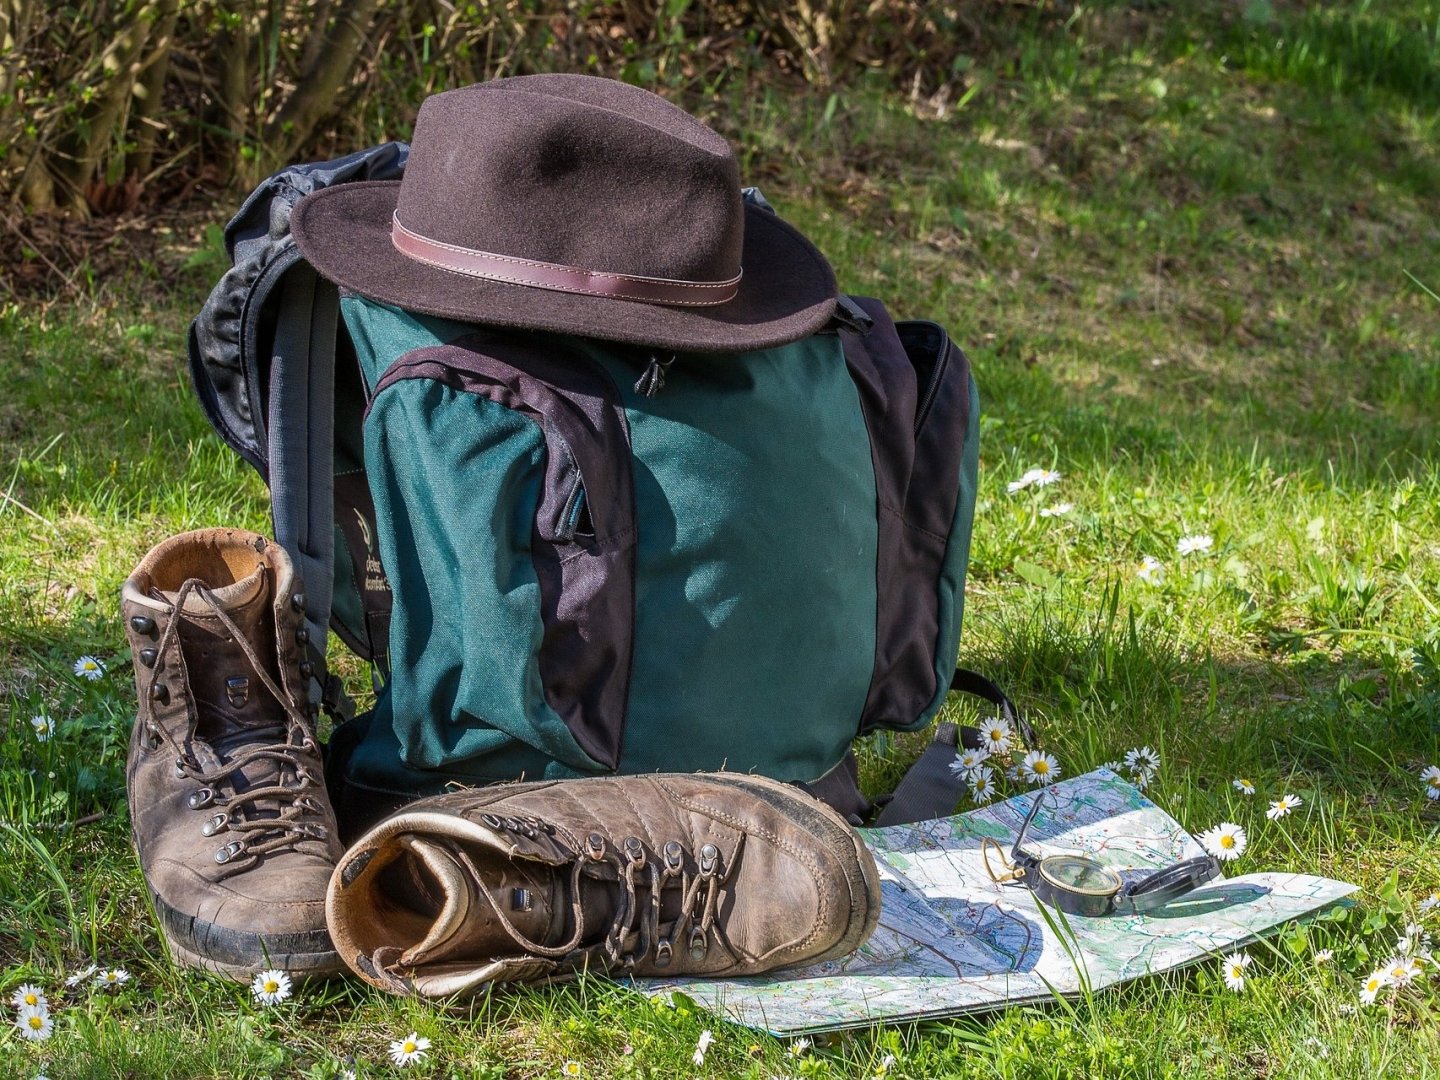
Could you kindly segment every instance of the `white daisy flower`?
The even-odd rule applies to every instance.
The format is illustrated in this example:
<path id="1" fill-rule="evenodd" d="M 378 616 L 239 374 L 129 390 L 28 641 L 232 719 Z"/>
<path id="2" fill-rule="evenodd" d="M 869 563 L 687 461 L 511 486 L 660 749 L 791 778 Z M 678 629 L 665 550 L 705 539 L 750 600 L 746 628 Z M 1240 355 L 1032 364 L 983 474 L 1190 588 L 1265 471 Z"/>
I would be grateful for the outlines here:
<path id="1" fill-rule="evenodd" d="M 1177 543 L 1177 552 L 1182 557 L 1197 553 L 1204 553 L 1210 551 L 1213 547 L 1213 538 L 1206 534 L 1182 536 Z"/>
<path id="2" fill-rule="evenodd" d="M 1430 912 L 1440 906 L 1440 890 L 1430 894 L 1418 904 L 1418 909 L 1422 914 Z"/>
<path id="3" fill-rule="evenodd" d="M 286 972 L 276 969 L 269 969 L 259 972 L 255 977 L 250 988 L 256 1003 L 268 1005 L 275 1005 L 289 998 L 292 993 L 292 980 Z"/>
<path id="4" fill-rule="evenodd" d="M 699 1037 L 693 1055 L 693 1062 L 697 1067 L 703 1065 L 706 1052 L 713 1040 L 713 1035 L 710 1029 L 703 1029 Z"/>
<path id="5" fill-rule="evenodd" d="M 53 1022 L 47 1009 L 27 1006 L 19 1010 L 15 1025 L 25 1039 L 33 1041 L 43 1041 L 49 1039 L 53 1033 Z"/>
<path id="6" fill-rule="evenodd" d="M 1388 983 L 1399 988 L 1408 985 L 1423 973 L 1423 968 L 1419 961 L 1411 957 L 1398 956 L 1391 959 L 1385 967 L 1385 973 Z"/>
<path id="7" fill-rule="evenodd" d="M 1217 859 L 1223 862 L 1236 859 L 1243 855 L 1248 843 L 1246 832 L 1241 826 L 1228 822 L 1224 822 L 1201 834 L 1198 839 L 1203 848 Z"/>
<path id="8" fill-rule="evenodd" d="M 1166 571 L 1164 565 L 1157 559 L 1149 555 L 1144 555 L 1136 569 L 1137 576 L 1143 583 L 1153 586 L 1159 586 L 1163 584 L 1166 578 Z"/>
<path id="9" fill-rule="evenodd" d="M 431 1045 L 429 1038 L 419 1037 L 416 1032 L 411 1032 L 404 1039 L 390 1042 L 389 1055 L 394 1064 L 401 1067 L 405 1067 L 419 1062 Z"/>
<path id="10" fill-rule="evenodd" d="M 986 749 L 988 755 L 995 755 L 1007 753 L 1011 748 L 1011 741 L 1013 734 L 1010 724 L 1002 718 L 997 717 L 986 720 L 980 724 L 979 729 L 982 746 Z"/>
<path id="11" fill-rule="evenodd" d="M 792 1057 L 798 1057 L 802 1056 L 808 1051 L 811 1046 L 811 1040 L 807 1037 L 802 1037 L 794 1041 L 789 1048 L 789 1052 Z"/>
<path id="12" fill-rule="evenodd" d="M 1043 751 L 1033 750 L 1025 755 L 1020 767 L 1025 778 L 1029 782 L 1047 785 L 1058 779 L 1062 770 L 1057 760 L 1051 755 Z"/>
<path id="13" fill-rule="evenodd" d="M 1242 992 L 1244 988 L 1245 978 L 1244 972 L 1251 962 L 1251 957 L 1246 953 L 1242 951 L 1225 956 L 1222 961 L 1223 976 L 1226 986 L 1234 992 Z"/>
<path id="14" fill-rule="evenodd" d="M 949 768 L 954 774 L 963 778 L 982 767 L 989 755 L 989 751 L 982 746 L 981 748 L 967 749 L 958 751 L 955 758 L 950 764 Z"/>
<path id="15" fill-rule="evenodd" d="M 105 673 L 106 669 L 99 659 L 90 655 L 80 656 L 74 663 L 73 671 L 76 676 L 92 681 L 100 679 Z"/>
<path id="16" fill-rule="evenodd" d="M 575 1060 L 567 1060 L 562 1066 L 561 1071 L 563 1076 L 568 1077 L 579 1077 L 583 1075 L 583 1068 L 579 1062 Z"/>
<path id="17" fill-rule="evenodd" d="M 1048 486 L 1057 482 L 1062 478 L 1062 474 L 1057 471 L 1051 470 L 1037 470 L 1033 482 L 1035 486 L 1040 487 Z"/>
<path id="18" fill-rule="evenodd" d="M 978 805 L 984 805 L 992 800 L 996 792 L 996 786 L 993 769 L 983 766 L 970 774 L 965 778 L 970 790 L 973 802 Z"/>
<path id="19" fill-rule="evenodd" d="M 11 1003 L 15 1009 L 31 1008 L 48 1009 L 48 1001 L 41 988 L 33 984 L 23 984 L 11 995 Z"/>
<path id="20" fill-rule="evenodd" d="M 1425 784 L 1425 796 L 1431 800 L 1440 799 L 1440 766 L 1431 765 L 1422 770 L 1419 775 L 1420 780 Z"/>
<path id="21" fill-rule="evenodd" d="M 1286 794 L 1279 800 L 1272 802 L 1266 812 L 1266 816 L 1271 820 L 1277 820 L 1286 816 L 1304 803 L 1300 797 L 1290 794 Z"/>
<path id="22" fill-rule="evenodd" d="M 105 989 L 112 990 L 117 989 L 130 980 L 131 976 L 125 968 L 114 968 L 116 969 L 100 970 L 95 977 L 96 984 Z"/>
<path id="23" fill-rule="evenodd" d="M 1326 948 L 1317 951 L 1314 955 L 1313 960 L 1317 966 L 1322 966 L 1330 963 L 1334 957 L 1334 953 L 1332 949 Z"/>
<path id="24" fill-rule="evenodd" d="M 1247 778 L 1241 777 L 1232 780 L 1232 787 L 1240 793 L 1247 796 L 1251 796 L 1255 794 L 1255 786 L 1252 781 Z"/>
<path id="25" fill-rule="evenodd" d="M 1158 772 L 1161 764 L 1159 753 L 1147 745 L 1142 747 L 1132 749 L 1125 754 L 1124 761 L 1126 768 L 1135 773 L 1145 775 L 1149 777 Z"/>
<path id="26" fill-rule="evenodd" d="M 1041 477 L 1046 475 L 1046 470 L 1035 468 L 1026 471 L 1020 478 L 1007 484 L 1007 492 L 1012 494 L 1038 483 Z"/>
<path id="27" fill-rule="evenodd" d="M 1013 783 L 1020 779 L 1020 765 L 1013 764 L 1005 769 L 1004 775 L 1007 780 Z"/>
<path id="28" fill-rule="evenodd" d="M 1068 502 L 1062 502 L 1039 509 L 1039 517 L 1046 518 L 1061 516 L 1068 514 L 1074 509 L 1073 504 Z"/>
<path id="29" fill-rule="evenodd" d="M 67 977 L 64 984 L 69 988 L 74 988 L 92 979 L 97 973 L 99 969 L 96 965 L 90 964 Z"/>
<path id="30" fill-rule="evenodd" d="M 1359 997 L 1361 1004 L 1366 1005 L 1374 1004 L 1380 992 L 1389 984 L 1386 972 L 1382 969 L 1376 969 L 1362 982 Z"/>
<path id="31" fill-rule="evenodd" d="M 1145 790 L 1152 779 L 1151 774 L 1145 773 L 1135 773 L 1130 778 L 1130 783 L 1139 790 Z"/>
<path id="32" fill-rule="evenodd" d="M 1118 775 L 1122 774 L 1123 767 L 1121 762 L 1117 760 L 1104 762 L 1100 767 Z"/>
<path id="33" fill-rule="evenodd" d="M 47 714 L 42 712 L 31 717 L 31 723 L 35 738 L 41 742 L 48 741 L 54 733 L 55 727 L 53 719 Z"/>

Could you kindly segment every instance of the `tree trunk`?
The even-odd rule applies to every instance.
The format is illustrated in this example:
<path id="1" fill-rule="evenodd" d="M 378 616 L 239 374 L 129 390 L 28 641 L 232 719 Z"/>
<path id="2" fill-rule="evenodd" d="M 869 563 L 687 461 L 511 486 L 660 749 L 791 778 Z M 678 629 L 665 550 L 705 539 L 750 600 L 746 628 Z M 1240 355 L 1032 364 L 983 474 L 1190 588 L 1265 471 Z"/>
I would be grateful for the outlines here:
<path id="1" fill-rule="evenodd" d="M 307 141 L 319 122 L 333 106 L 335 97 L 353 69 L 356 58 L 378 4 L 378 0 L 348 0 L 337 4 L 333 22 L 328 28 L 321 24 L 315 26 L 311 33 L 325 34 L 325 47 L 318 51 L 313 65 L 302 72 L 294 89 L 266 124 L 264 134 L 264 152 L 271 164 L 284 163 Z"/>
<path id="2" fill-rule="evenodd" d="M 152 33 L 153 45 L 134 89 L 135 101 L 132 107 L 129 126 L 134 134 L 134 149 L 126 156 L 125 173 L 142 181 L 152 170 L 157 139 L 164 126 L 157 120 L 163 108 L 164 91 L 178 10 L 178 0 L 160 0 L 155 29 Z"/>
<path id="3" fill-rule="evenodd" d="M 156 4 L 143 2 L 116 18 L 118 28 L 114 39 L 102 57 L 101 68 L 105 76 L 82 119 L 61 141 L 57 152 L 52 155 L 48 167 L 58 186 L 64 202 L 83 213 L 87 210 L 84 194 L 120 131 L 140 71 L 145 47 L 155 23 L 152 14 Z"/>

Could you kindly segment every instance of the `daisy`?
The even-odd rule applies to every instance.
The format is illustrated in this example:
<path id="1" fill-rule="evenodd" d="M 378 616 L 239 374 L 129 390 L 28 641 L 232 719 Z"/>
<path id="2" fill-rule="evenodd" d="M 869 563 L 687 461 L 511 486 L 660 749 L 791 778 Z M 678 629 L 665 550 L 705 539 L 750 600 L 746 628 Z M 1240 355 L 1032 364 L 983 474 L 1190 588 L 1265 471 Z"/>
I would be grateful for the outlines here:
<path id="1" fill-rule="evenodd" d="M 703 1029 L 700 1035 L 695 1049 L 693 1055 L 693 1062 L 697 1067 L 703 1065 L 706 1052 L 713 1040 L 713 1035 L 710 1029 Z"/>
<path id="2" fill-rule="evenodd" d="M 1177 552 L 1182 557 L 1197 553 L 1204 553 L 1210 551 L 1213 546 L 1213 538 L 1206 534 L 1182 536 L 1177 543 Z"/>
<path id="3" fill-rule="evenodd" d="M 1228 822 L 1224 822 L 1201 834 L 1197 839 L 1207 852 L 1222 862 L 1231 861 L 1240 857 L 1246 849 L 1248 840 L 1245 830 L 1239 825 Z"/>
<path id="4" fill-rule="evenodd" d="M 972 799 L 975 804 L 982 805 L 992 800 L 996 792 L 996 786 L 993 769 L 986 767 L 982 767 L 966 777 L 966 781 L 970 788 Z"/>
<path id="5" fill-rule="evenodd" d="M 15 1024 L 24 1038 L 34 1041 L 41 1041 L 49 1039 L 53 1033 L 53 1022 L 47 1009 L 26 1006 L 19 1011 Z"/>
<path id="6" fill-rule="evenodd" d="M 271 969 L 257 973 L 251 985 L 251 993 L 258 1004 L 275 1005 L 289 998 L 292 993 L 292 982 L 290 976 L 281 970 Z"/>
<path id="7" fill-rule="evenodd" d="M 1366 1005 L 1374 1004 L 1378 995 L 1388 984 L 1388 979 L 1383 969 L 1376 969 L 1363 981 L 1359 996 L 1361 1004 Z"/>
<path id="8" fill-rule="evenodd" d="M 96 965 L 90 964 L 74 973 L 65 979 L 65 984 L 67 988 L 74 988 L 92 979 L 97 973 L 99 969 Z"/>
<path id="9" fill-rule="evenodd" d="M 1431 765 L 1420 772 L 1419 778 L 1425 785 L 1425 796 L 1431 800 L 1440 799 L 1440 766 Z"/>
<path id="10" fill-rule="evenodd" d="M 1109 771 L 1117 775 L 1121 774 L 1123 767 L 1121 762 L 1117 760 L 1114 760 L 1103 763 L 1100 767 Z"/>
<path id="11" fill-rule="evenodd" d="M 1143 747 L 1132 749 L 1124 755 L 1124 764 L 1130 771 L 1150 777 L 1157 773 L 1161 764 L 1159 754 L 1147 745 Z"/>
<path id="12" fill-rule="evenodd" d="M 1021 771 L 1028 782 L 1037 782 L 1042 785 L 1047 785 L 1058 779 L 1062 771 L 1056 759 L 1047 752 L 1033 750 L 1026 754 L 1021 763 Z"/>
<path id="13" fill-rule="evenodd" d="M 1252 781 L 1247 778 L 1242 777 L 1232 780 L 1232 787 L 1241 794 L 1248 796 L 1254 795 L 1256 789 Z"/>
<path id="14" fill-rule="evenodd" d="M 1143 583 L 1153 586 L 1159 586 L 1164 583 L 1166 575 L 1165 567 L 1159 560 L 1149 555 L 1144 555 L 1137 567 L 1136 574 Z"/>
<path id="15" fill-rule="evenodd" d="M 1416 959 L 1401 956 L 1393 957 L 1385 967 L 1385 973 L 1388 983 L 1397 987 L 1408 985 L 1424 971 L 1421 965 Z"/>
<path id="16" fill-rule="evenodd" d="M 1061 479 L 1062 474 L 1057 471 L 1051 470 L 1035 470 L 1036 474 L 1033 481 L 1034 485 L 1038 487 L 1048 486 L 1057 482 Z"/>
<path id="17" fill-rule="evenodd" d="M 1020 778 L 1020 766 L 1012 764 L 1011 766 L 1007 767 L 1004 774 L 1006 779 L 1012 783 L 1017 782 Z"/>
<path id="18" fill-rule="evenodd" d="M 1038 515 L 1043 518 L 1047 518 L 1066 515 L 1073 510 L 1073 504 L 1067 502 L 1063 502 L 1047 507 L 1041 508 Z"/>
<path id="19" fill-rule="evenodd" d="M 105 668 L 99 659 L 90 655 L 85 655 L 74 661 L 73 671 L 76 676 L 92 681 L 100 679 L 105 673 Z"/>
<path id="20" fill-rule="evenodd" d="M 567 1060 L 562 1066 L 562 1075 L 569 1077 L 579 1077 L 583 1075 L 583 1070 L 581 1064 L 575 1060 Z"/>
<path id="21" fill-rule="evenodd" d="M 1318 966 L 1322 966 L 1328 964 L 1333 960 L 1334 956 L 1333 950 L 1327 948 L 1319 950 L 1314 954 L 1313 961 Z"/>
<path id="22" fill-rule="evenodd" d="M 389 1056 L 396 1065 L 403 1067 L 418 1063 L 432 1044 L 428 1038 L 420 1037 L 414 1031 L 401 1040 L 390 1042 Z"/>
<path id="23" fill-rule="evenodd" d="M 1266 816 L 1271 820 L 1277 820 L 1290 814 L 1293 810 L 1302 805 L 1303 801 L 1300 797 L 1286 793 L 1280 800 L 1272 802 L 1266 812 Z"/>
<path id="24" fill-rule="evenodd" d="M 1440 892 L 1433 892 L 1418 904 L 1418 910 L 1422 913 L 1427 913 L 1435 909 L 1440 906 Z"/>
<path id="25" fill-rule="evenodd" d="M 1251 958 L 1246 952 L 1235 952 L 1223 958 L 1223 975 L 1226 986 L 1237 993 L 1243 991 L 1245 979 L 1244 973 L 1246 968 L 1251 962 Z"/>
<path id="26" fill-rule="evenodd" d="M 127 970 L 122 968 L 102 970 L 95 977 L 96 984 L 106 989 L 117 989 L 130 980 L 131 976 Z"/>
<path id="27" fill-rule="evenodd" d="M 807 1037 L 803 1037 L 794 1041 L 789 1048 L 789 1052 L 792 1057 L 799 1057 L 804 1055 L 809 1049 L 811 1045 L 811 1040 Z"/>
<path id="28" fill-rule="evenodd" d="M 1018 479 L 1007 484 L 1007 492 L 1012 494 L 1031 486 L 1044 487 L 1056 482 L 1062 477 L 1059 472 L 1036 468 L 1029 470 Z"/>
<path id="29" fill-rule="evenodd" d="M 954 774 L 963 778 L 981 768 L 989 755 L 989 751 L 982 746 L 981 748 L 963 750 L 957 753 L 956 757 L 950 764 L 950 769 Z"/>
<path id="30" fill-rule="evenodd" d="M 1145 790 L 1152 778 L 1150 774 L 1144 773 L 1136 773 L 1131 777 L 1130 782 L 1139 790 Z"/>
<path id="31" fill-rule="evenodd" d="M 11 1003 L 16 1009 L 33 1008 L 48 1009 L 48 1001 L 41 988 L 33 984 L 23 984 L 12 994 Z"/>
<path id="32" fill-rule="evenodd" d="M 53 719 L 44 713 L 38 713 L 31 718 L 31 724 L 37 741 L 44 742 L 49 740 L 54 733 L 55 726 Z"/>
<path id="33" fill-rule="evenodd" d="M 1013 733 L 1010 723 L 1002 718 L 997 717 L 982 722 L 979 728 L 982 746 L 987 752 L 987 756 L 1006 753 L 1010 750 Z"/>
<path id="34" fill-rule="evenodd" d="M 892 1052 L 884 1056 L 877 1067 L 876 1076 L 881 1077 L 885 1076 L 896 1063 L 896 1057 Z"/>

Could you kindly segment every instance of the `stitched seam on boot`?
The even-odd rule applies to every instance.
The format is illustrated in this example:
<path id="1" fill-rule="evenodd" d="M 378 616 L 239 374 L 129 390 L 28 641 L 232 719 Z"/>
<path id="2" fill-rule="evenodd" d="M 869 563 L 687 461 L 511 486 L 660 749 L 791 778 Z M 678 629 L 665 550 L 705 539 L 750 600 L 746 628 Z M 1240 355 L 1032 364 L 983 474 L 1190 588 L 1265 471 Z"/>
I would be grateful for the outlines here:
<path id="1" fill-rule="evenodd" d="M 819 910 L 815 925 L 804 939 L 790 946 L 784 946 L 774 951 L 781 953 L 802 950 L 817 938 L 819 924 L 824 922 L 829 910 L 826 892 L 819 880 L 819 862 L 806 857 L 807 853 L 783 841 L 776 835 L 757 827 L 747 827 L 737 818 L 722 811 L 703 807 L 677 792 L 663 781 L 655 778 L 654 783 L 663 789 L 678 803 L 699 814 L 723 821 L 744 834 L 751 833 L 771 842 L 774 846 L 787 853 L 812 872 L 812 882 L 816 887 Z"/>

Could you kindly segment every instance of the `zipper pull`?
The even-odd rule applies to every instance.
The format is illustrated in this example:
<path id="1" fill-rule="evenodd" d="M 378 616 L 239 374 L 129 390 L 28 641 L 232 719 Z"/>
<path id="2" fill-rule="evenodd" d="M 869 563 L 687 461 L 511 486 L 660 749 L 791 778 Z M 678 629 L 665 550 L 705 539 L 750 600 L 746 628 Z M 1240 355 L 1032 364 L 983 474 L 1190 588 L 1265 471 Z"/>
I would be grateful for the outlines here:
<path id="1" fill-rule="evenodd" d="M 664 386 L 666 373 L 677 357 L 675 353 L 671 353 L 667 359 L 661 360 L 658 354 L 651 354 L 646 369 L 634 385 L 634 390 L 647 398 L 652 398 Z"/>

